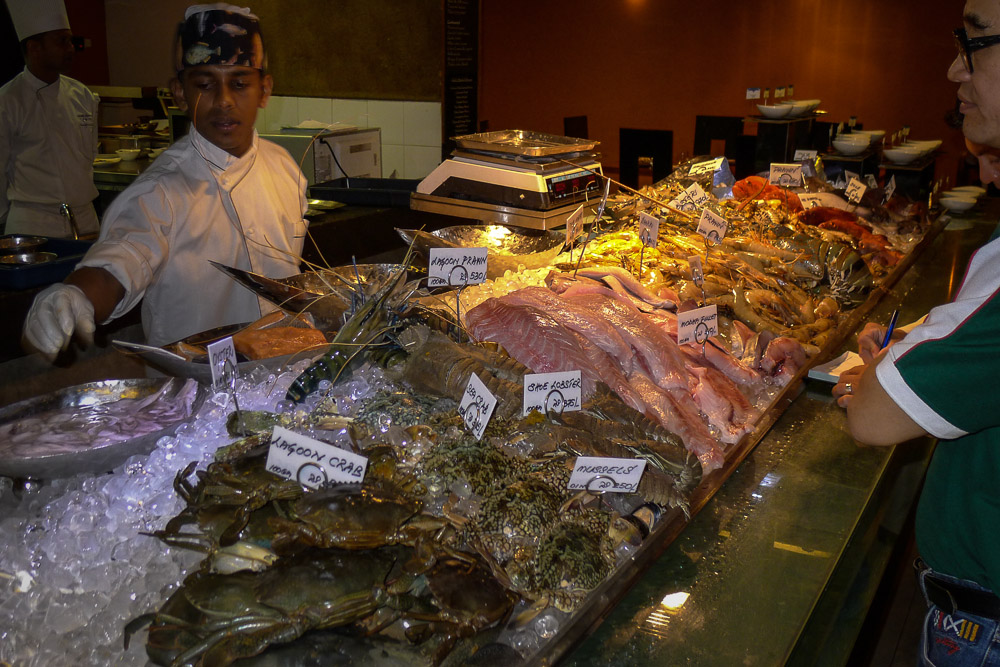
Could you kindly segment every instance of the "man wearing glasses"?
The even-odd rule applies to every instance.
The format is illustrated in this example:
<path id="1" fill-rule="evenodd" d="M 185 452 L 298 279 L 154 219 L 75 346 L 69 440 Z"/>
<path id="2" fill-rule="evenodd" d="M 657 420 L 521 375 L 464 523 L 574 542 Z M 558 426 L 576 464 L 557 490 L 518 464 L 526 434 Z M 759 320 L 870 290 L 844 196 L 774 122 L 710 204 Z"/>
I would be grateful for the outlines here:
<path id="1" fill-rule="evenodd" d="M 929 606 L 920 647 L 921 665 L 1000 665 L 1000 473 L 1000 391 L 995 390 L 1000 366 L 1000 229 L 972 256 L 956 300 L 931 310 L 924 322 L 880 351 L 884 330 L 868 324 L 859 336 L 859 350 L 866 363 L 843 374 L 832 392 L 846 409 L 852 436 L 870 445 L 895 445 L 927 434 L 938 439 L 917 510 L 916 529 L 919 581 Z M 948 70 L 948 79 L 957 83 L 965 137 L 985 155 L 1000 148 L 1000 0 L 967 0 L 962 27 L 954 32 L 959 53 Z M 980 178 L 990 182 L 997 171 L 983 170 Z"/>

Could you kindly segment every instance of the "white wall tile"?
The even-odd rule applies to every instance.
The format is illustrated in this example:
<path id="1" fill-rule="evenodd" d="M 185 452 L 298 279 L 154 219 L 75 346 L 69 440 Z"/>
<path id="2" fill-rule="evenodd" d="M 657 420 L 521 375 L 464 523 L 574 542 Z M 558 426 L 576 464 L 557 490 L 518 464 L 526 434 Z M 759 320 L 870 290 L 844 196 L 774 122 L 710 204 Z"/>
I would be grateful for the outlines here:
<path id="1" fill-rule="evenodd" d="M 258 110 L 254 125 L 255 129 L 261 134 L 267 133 L 267 107 Z"/>
<path id="2" fill-rule="evenodd" d="M 404 144 L 404 108 L 406 103 L 401 101 L 369 100 L 368 105 L 368 119 L 367 126 L 381 128 L 382 144 L 393 144 L 401 146 Z"/>
<path id="3" fill-rule="evenodd" d="M 299 121 L 312 120 L 329 125 L 333 120 L 332 111 L 332 101 L 328 98 L 298 98 L 298 109 Z"/>
<path id="4" fill-rule="evenodd" d="M 441 163 L 441 147 L 410 146 L 408 145 L 404 147 L 405 154 L 404 163 L 404 178 L 413 179 L 422 179 Z"/>
<path id="5" fill-rule="evenodd" d="M 401 145 L 388 145 L 382 144 L 382 172 L 383 178 L 390 178 L 395 170 L 397 178 L 407 178 L 406 174 L 405 155 L 405 147 Z"/>
<path id="6" fill-rule="evenodd" d="M 411 146 L 440 147 L 442 142 L 441 107 L 440 103 L 420 102 L 404 102 L 404 145 Z"/>
<path id="7" fill-rule="evenodd" d="M 368 100 L 340 99 L 332 99 L 332 121 L 337 121 L 363 128 L 370 126 L 368 122 Z"/>
<path id="8" fill-rule="evenodd" d="M 272 96 L 270 99 L 266 108 L 267 112 L 267 132 L 276 132 L 280 131 L 281 127 L 287 125 L 296 125 L 299 121 L 298 102 L 298 98 L 292 97 L 278 97 Z"/>

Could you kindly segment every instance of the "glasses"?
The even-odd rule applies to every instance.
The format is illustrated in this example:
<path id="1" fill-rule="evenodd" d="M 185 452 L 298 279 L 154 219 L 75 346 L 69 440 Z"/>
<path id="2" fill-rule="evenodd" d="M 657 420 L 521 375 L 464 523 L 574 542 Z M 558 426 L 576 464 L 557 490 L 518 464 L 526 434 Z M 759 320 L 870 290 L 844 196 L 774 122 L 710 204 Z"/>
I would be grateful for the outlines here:
<path id="1" fill-rule="evenodd" d="M 953 30 L 959 54 L 965 67 L 970 74 L 973 72 L 972 54 L 981 49 L 1000 44 L 1000 35 L 992 35 L 979 37 L 969 38 L 964 27 Z"/>

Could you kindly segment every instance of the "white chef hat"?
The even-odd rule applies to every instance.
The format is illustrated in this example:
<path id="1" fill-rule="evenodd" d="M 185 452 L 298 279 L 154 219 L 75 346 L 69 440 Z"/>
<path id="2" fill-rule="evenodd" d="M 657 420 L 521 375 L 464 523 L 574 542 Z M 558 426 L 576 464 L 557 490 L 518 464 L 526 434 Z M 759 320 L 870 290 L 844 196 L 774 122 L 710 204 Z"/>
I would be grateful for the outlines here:
<path id="1" fill-rule="evenodd" d="M 19 41 L 38 34 L 54 30 L 71 29 L 63 0 L 6 0 L 7 4 Z"/>

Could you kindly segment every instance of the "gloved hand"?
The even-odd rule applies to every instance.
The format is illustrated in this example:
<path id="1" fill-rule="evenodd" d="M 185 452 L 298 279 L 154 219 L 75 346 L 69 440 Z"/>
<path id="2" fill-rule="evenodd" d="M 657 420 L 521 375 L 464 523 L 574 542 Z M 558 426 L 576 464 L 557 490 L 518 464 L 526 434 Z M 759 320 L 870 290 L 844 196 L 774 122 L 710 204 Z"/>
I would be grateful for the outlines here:
<path id="1" fill-rule="evenodd" d="M 93 306 L 82 290 L 75 286 L 62 283 L 57 283 L 40 292 L 36 297 L 28 313 L 23 330 L 24 338 L 41 353 L 51 360 L 55 358 L 59 351 L 66 348 L 75 332 L 85 344 L 92 344 L 95 327 Z"/>

